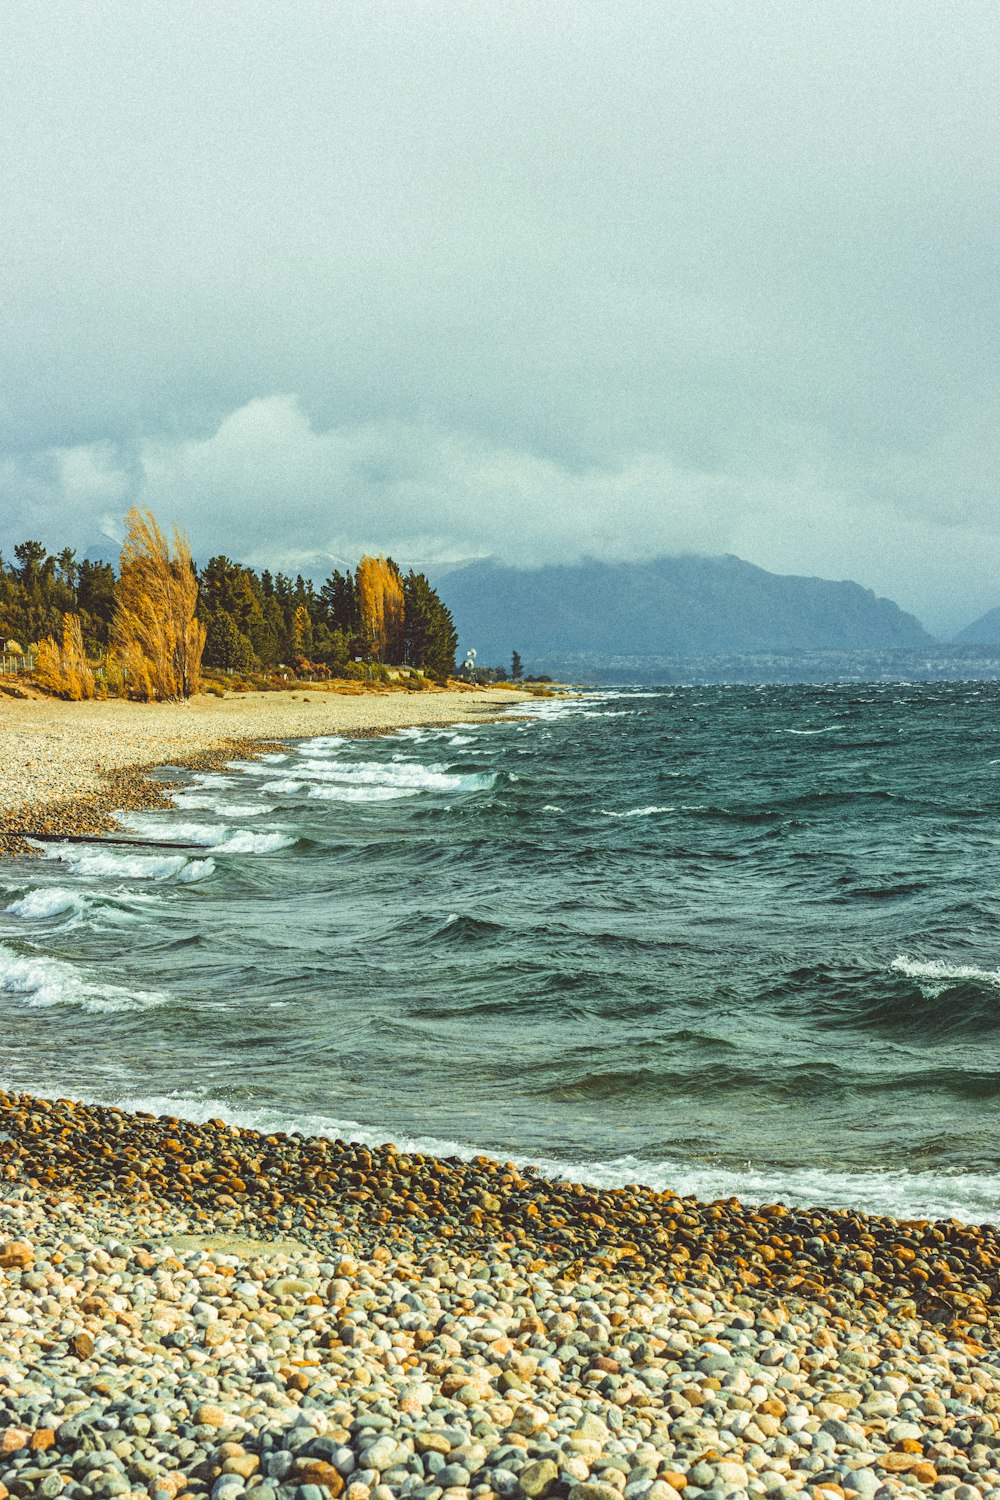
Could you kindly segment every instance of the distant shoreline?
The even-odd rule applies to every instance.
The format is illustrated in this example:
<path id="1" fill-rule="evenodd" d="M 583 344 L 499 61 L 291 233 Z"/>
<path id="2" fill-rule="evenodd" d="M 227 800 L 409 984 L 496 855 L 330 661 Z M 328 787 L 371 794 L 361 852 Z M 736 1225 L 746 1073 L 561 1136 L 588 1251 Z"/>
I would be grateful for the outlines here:
<path id="1" fill-rule="evenodd" d="M 375 691 L 343 695 L 305 686 L 298 693 L 245 693 L 220 699 L 203 695 L 186 703 L 142 704 L 119 700 L 68 702 L 52 699 L 4 700 L 0 709 L 0 854 L 34 852 L 26 838 L 33 834 L 98 836 L 115 829 L 114 812 L 172 805 L 163 786 L 149 778 L 152 772 L 166 764 L 201 770 L 218 768 L 234 758 L 252 758 L 280 741 L 324 734 L 371 735 L 411 726 L 442 726 L 468 719 L 500 719 L 513 705 L 531 701 L 530 694 L 511 690 L 477 689 L 416 693 Z"/>

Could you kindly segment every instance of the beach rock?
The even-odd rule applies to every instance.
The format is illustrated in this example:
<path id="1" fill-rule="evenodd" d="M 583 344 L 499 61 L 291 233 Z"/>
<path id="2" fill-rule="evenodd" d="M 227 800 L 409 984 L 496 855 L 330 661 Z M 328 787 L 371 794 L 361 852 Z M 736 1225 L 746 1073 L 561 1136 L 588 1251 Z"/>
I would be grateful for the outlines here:
<path id="1" fill-rule="evenodd" d="M 0 1245 L 0 1268 L 24 1271 L 30 1268 L 34 1262 L 34 1251 L 32 1245 L 20 1240 L 9 1240 Z"/>

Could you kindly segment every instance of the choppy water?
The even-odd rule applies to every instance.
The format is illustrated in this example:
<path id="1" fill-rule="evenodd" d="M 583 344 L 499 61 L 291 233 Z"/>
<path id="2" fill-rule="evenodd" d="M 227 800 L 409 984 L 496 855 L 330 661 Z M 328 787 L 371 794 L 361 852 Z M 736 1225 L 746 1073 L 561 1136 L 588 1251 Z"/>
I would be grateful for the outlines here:
<path id="1" fill-rule="evenodd" d="M 696 689 L 611 693 L 538 705 L 536 718 L 363 740 L 315 739 L 219 774 L 163 773 L 177 789 L 177 810 L 127 820 L 141 847 L 50 846 L 43 861 L 0 861 L 0 983 L 6 1035 L 0 1081 L 10 1086 L 237 1121 L 528 1159 L 598 1184 L 640 1181 L 704 1195 L 848 1204 L 906 1214 L 1000 1220 L 997 1107 L 1000 1096 L 1000 686 L 949 685 Z"/>

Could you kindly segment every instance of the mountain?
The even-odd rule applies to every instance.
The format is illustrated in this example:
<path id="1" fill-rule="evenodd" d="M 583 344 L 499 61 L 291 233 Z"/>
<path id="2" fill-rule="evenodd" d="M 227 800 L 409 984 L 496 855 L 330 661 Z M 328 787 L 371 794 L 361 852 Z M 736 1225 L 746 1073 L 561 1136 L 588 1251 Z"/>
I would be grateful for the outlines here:
<path id="1" fill-rule="evenodd" d="M 82 555 L 82 561 L 110 564 L 117 572 L 121 549 L 120 544 L 106 537 L 102 537 L 87 546 Z"/>
<path id="2" fill-rule="evenodd" d="M 979 645 L 1000 645 L 1000 605 L 989 611 L 956 635 L 955 640 L 959 643 Z"/>
<path id="3" fill-rule="evenodd" d="M 855 583 L 773 574 L 731 555 L 716 557 L 674 556 L 643 563 L 609 564 L 587 559 L 581 564 L 520 570 L 485 560 L 454 571 L 440 581 L 442 593 L 455 618 L 464 650 L 474 645 L 481 663 L 504 662 L 516 648 L 530 670 L 544 670 L 546 661 L 572 653 L 594 657 L 630 655 L 847 651 L 925 647 L 933 641 L 913 615 Z"/>

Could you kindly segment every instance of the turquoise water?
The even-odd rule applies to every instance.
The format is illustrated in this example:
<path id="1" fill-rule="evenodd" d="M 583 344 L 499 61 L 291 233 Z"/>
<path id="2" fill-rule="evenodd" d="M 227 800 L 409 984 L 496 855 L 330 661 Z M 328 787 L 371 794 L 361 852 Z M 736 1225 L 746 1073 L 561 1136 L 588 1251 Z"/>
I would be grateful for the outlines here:
<path id="1" fill-rule="evenodd" d="M 999 1220 L 997 1102 L 1000 1095 L 1000 687 L 984 683 L 862 687 L 700 688 L 605 692 L 574 701 L 547 701 L 502 724 L 405 731 L 379 740 L 315 739 L 214 775 L 165 770 L 178 808 L 124 820 L 137 846 L 51 845 L 42 860 L 0 862 L 0 990 L 5 1010 L 4 1085 L 186 1114 L 517 1158 L 599 1184 L 641 1181 L 703 1195 L 849 1204 L 891 1212 Z"/>

